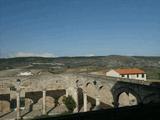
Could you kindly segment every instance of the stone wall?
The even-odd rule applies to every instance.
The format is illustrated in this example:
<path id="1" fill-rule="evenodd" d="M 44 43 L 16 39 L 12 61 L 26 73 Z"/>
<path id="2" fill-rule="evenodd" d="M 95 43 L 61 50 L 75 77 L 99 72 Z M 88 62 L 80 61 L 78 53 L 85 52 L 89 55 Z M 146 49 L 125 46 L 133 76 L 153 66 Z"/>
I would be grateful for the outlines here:
<path id="1" fill-rule="evenodd" d="M 9 112 L 10 110 L 10 94 L 1 94 L 0 97 L 0 112 Z"/>
<path id="2" fill-rule="evenodd" d="M 126 92 L 127 92 L 127 94 L 131 93 L 133 95 L 132 98 L 136 97 L 138 105 L 141 102 L 147 103 L 151 102 L 160 101 L 160 92 L 158 87 L 155 87 L 151 86 L 149 82 L 139 81 L 130 80 L 129 82 L 126 80 L 111 78 L 106 78 L 106 77 L 78 74 L 80 75 L 74 74 L 60 74 L 62 75 L 43 76 L 40 81 L 38 83 L 39 77 L 34 76 L 32 81 L 32 78 L 25 78 L 27 79 L 22 78 L 22 84 L 21 84 L 24 94 L 26 107 L 33 109 L 34 108 L 42 108 L 42 91 L 46 89 L 46 106 L 54 106 L 58 103 L 58 99 L 65 95 L 72 95 L 76 102 L 79 110 L 80 109 L 81 109 L 83 105 L 83 92 L 85 91 L 88 97 L 88 103 L 95 104 L 97 98 L 99 99 L 100 103 L 103 107 L 107 106 L 114 107 L 116 102 L 120 102 L 119 98 L 121 93 Z M 16 99 L 16 92 L 14 91 L 8 91 L 10 87 L 15 85 L 11 83 L 15 83 L 17 78 L 11 80 L 12 82 L 7 81 L 8 83 L 7 82 L 8 87 L 4 87 L 3 89 L 4 93 L 0 93 L 0 110 L 3 111 L 9 111 L 10 107 L 9 103 L 12 98 Z M 128 99 L 126 96 L 125 100 Z M 5 90 L 4 88 L 6 88 L 6 92 Z M 92 98 L 93 100 L 89 99 Z"/>

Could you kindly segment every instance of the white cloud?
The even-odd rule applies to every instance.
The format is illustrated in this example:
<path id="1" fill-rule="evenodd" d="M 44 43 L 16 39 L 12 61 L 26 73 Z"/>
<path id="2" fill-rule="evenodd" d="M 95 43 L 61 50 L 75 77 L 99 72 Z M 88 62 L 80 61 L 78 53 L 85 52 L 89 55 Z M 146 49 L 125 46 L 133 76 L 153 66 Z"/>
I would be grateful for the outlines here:
<path id="1" fill-rule="evenodd" d="M 54 55 L 55 54 L 49 53 L 38 53 L 24 52 L 18 52 L 14 54 L 9 56 L 10 57 L 58 57 Z"/>
<path id="2" fill-rule="evenodd" d="M 97 56 L 94 54 L 85 54 L 81 55 L 77 55 L 67 56 L 68 57 L 83 57 L 81 56 L 85 57 L 88 57 Z"/>
<path id="3" fill-rule="evenodd" d="M 95 54 L 88 54 L 84 56 L 90 57 L 95 56 Z"/>

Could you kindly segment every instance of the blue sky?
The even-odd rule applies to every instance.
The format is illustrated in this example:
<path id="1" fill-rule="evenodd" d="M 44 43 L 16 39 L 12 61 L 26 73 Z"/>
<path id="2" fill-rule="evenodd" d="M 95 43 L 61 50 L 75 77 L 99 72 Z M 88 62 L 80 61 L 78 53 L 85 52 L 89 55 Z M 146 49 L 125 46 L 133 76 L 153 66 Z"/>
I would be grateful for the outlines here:
<path id="1" fill-rule="evenodd" d="M 114 54 L 119 55 L 129 55 L 160 56 L 160 1 L 158 0 L 0 0 L 0 57 L 15 56 L 58 56 L 75 56 L 108 55 Z"/>

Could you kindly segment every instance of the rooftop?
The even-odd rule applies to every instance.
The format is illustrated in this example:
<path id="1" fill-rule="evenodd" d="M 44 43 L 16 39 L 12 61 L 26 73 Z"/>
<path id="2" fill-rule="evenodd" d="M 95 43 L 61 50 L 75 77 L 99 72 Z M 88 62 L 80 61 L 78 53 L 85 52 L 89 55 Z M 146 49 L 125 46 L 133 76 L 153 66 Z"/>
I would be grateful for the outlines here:
<path id="1" fill-rule="evenodd" d="M 120 74 L 144 74 L 145 72 L 144 71 L 137 68 L 132 68 L 134 69 L 116 69 L 115 71 L 119 73 Z"/>

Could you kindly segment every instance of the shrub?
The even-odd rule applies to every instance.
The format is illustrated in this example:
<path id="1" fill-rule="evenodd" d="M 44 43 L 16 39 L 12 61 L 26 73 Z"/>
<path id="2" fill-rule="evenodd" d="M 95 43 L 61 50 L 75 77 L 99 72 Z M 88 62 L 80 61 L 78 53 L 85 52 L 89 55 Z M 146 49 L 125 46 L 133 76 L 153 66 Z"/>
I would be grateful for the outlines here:
<path id="1" fill-rule="evenodd" d="M 76 107 L 76 103 L 72 97 L 72 96 L 69 95 L 68 97 L 64 97 L 63 100 L 63 102 L 66 106 L 69 111 L 69 112 L 73 112 L 73 111 Z"/>

